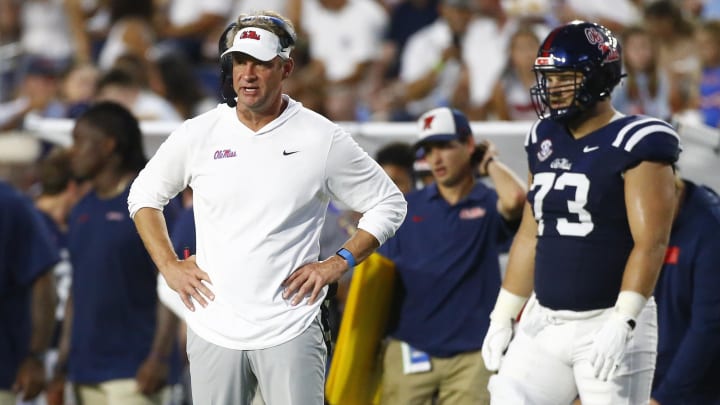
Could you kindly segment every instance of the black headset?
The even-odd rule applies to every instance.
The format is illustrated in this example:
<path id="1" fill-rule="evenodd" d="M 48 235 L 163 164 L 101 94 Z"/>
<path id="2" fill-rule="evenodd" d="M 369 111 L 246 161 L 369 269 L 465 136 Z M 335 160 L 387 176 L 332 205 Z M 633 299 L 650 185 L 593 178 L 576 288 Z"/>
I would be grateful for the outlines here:
<path id="1" fill-rule="evenodd" d="M 220 63 L 221 73 L 221 95 L 224 103 L 231 107 L 235 107 L 237 103 L 235 99 L 237 95 L 233 88 L 232 81 L 232 72 L 233 62 L 232 53 L 221 57 Z M 277 17 L 264 15 L 251 15 L 241 18 L 240 23 L 259 20 L 261 20 L 269 22 L 282 29 L 285 35 L 279 36 L 280 44 L 283 50 L 288 48 L 294 46 L 297 40 L 297 36 L 293 28 L 286 23 L 283 19 Z M 225 28 L 220 37 L 218 45 L 219 54 L 221 55 L 229 48 L 227 36 L 233 29 L 237 27 L 237 23 L 233 22 Z"/>

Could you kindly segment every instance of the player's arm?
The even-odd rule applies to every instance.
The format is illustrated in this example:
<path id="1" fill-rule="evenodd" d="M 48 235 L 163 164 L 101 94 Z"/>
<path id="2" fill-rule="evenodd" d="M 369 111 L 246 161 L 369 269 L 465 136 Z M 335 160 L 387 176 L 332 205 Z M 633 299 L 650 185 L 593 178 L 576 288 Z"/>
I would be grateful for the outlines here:
<path id="1" fill-rule="evenodd" d="M 509 259 L 506 274 L 502 285 L 503 289 L 515 295 L 526 298 L 530 296 L 534 287 L 534 273 L 535 251 L 537 240 L 538 227 L 530 204 L 526 201 L 524 205 L 521 223 L 517 233 L 514 238 L 509 254 Z M 530 175 L 528 185 L 532 184 L 532 179 Z"/>
<path id="2" fill-rule="evenodd" d="M 179 325 L 179 319 L 171 310 L 158 300 L 157 305 L 157 318 L 155 332 L 150 352 L 139 368 L 136 375 L 136 379 L 139 391 L 147 396 L 156 393 L 166 384 L 169 370 L 169 360 Z"/>
<path id="3" fill-rule="evenodd" d="M 623 355 L 637 318 L 653 291 L 665 256 L 675 208 L 675 187 L 673 170 L 670 164 L 645 161 L 624 173 L 626 211 L 634 244 L 626 264 L 620 291 L 612 313 L 594 336 L 589 358 L 596 377 L 603 382 L 612 378 Z"/>
<path id="4" fill-rule="evenodd" d="M 208 304 L 206 299 L 213 300 L 215 294 L 201 281 L 211 282 L 208 274 L 200 269 L 195 263 L 194 256 L 184 260 L 179 260 L 173 248 L 169 235 L 166 222 L 162 212 L 156 208 L 144 207 L 138 210 L 133 217 L 135 225 L 147 251 L 171 288 L 177 292 L 188 309 L 195 311 L 191 298 L 194 299 L 204 307 Z"/>
<path id="5" fill-rule="evenodd" d="M 626 264 L 621 287 L 621 292 L 630 292 L 641 296 L 646 299 L 652 294 L 665 256 L 672 224 L 675 205 L 675 191 L 674 174 L 670 164 L 645 161 L 625 173 L 625 190 L 627 215 L 634 244 Z"/>
<path id="6" fill-rule="evenodd" d="M 48 269 L 33 282 L 31 300 L 31 335 L 29 345 L 29 355 L 20 365 L 13 387 L 14 391 L 20 393 L 19 397 L 25 401 L 35 398 L 41 391 L 45 382 L 45 376 L 43 356 L 49 346 L 52 337 L 53 327 L 55 323 L 54 313 L 56 297 L 52 270 Z"/>

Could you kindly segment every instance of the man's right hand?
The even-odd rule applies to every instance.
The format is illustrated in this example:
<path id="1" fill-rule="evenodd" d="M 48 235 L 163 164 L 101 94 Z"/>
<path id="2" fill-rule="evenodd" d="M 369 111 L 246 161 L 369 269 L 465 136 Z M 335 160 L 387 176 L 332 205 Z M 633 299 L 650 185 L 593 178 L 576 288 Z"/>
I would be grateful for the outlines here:
<path id="1" fill-rule="evenodd" d="M 184 260 L 179 260 L 171 264 L 161 272 L 170 288 L 176 291 L 187 308 L 192 311 L 196 310 L 191 299 L 195 299 L 202 307 L 206 307 L 208 304 L 207 300 L 213 301 L 215 297 L 211 290 L 202 281 L 212 285 L 209 275 L 198 267 L 194 255 Z"/>
<path id="2" fill-rule="evenodd" d="M 512 322 L 511 318 L 506 320 L 491 320 L 488 330 L 483 342 L 481 353 L 486 368 L 491 371 L 495 371 L 499 370 L 502 360 L 512 338 L 513 333 Z"/>

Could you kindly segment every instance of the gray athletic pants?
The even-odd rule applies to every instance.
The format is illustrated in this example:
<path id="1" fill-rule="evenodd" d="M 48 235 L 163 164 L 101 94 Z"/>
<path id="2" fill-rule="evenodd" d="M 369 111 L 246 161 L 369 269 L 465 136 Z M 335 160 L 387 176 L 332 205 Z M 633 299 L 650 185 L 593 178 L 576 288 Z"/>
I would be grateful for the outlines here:
<path id="1" fill-rule="evenodd" d="M 325 366 L 327 351 L 323 338 L 320 316 L 299 336 L 283 344 L 266 349 L 242 351 L 224 348 L 205 341 L 188 328 L 187 352 L 189 360 L 193 403 L 205 405 L 251 405 L 257 389 L 267 405 L 324 405 Z"/>

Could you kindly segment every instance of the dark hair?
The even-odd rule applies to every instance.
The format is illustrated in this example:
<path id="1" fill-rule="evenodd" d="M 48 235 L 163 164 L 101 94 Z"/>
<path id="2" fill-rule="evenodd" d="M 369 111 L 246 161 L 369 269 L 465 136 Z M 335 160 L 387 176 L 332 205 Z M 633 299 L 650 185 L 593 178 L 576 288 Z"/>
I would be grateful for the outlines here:
<path id="1" fill-rule="evenodd" d="M 96 84 L 96 93 L 109 86 L 115 85 L 126 88 L 131 87 L 140 87 L 140 83 L 138 81 L 131 73 L 124 69 L 114 68 L 101 75 Z"/>
<path id="2" fill-rule="evenodd" d="M 162 56 L 157 61 L 157 63 L 166 92 L 165 96 L 182 114 L 184 118 L 191 118 L 195 107 L 205 96 L 195 75 L 194 76 L 193 68 L 186 56 L 180 53 L 174 52 Z"/>
<path id="3" fill-rule="evenodd" d="M 657 0 L 645 6 L 643 15 L 646 19 L 648 18 L 669 19 L 677 32 L 685 36 L 693 35 L 694 29 L 692 22 L 685 18 L 680 7 L 670 0 Z"/>
<path id="4" fill-rule="evenodd" d="M 64 191 L 73 177 L 71 166 L 71 158 L 69 150 L 57 147 L 51 150 L 43 160 L 39 164 L 39 179 L 42 190 L 40 191 L 44 195 L 56 195 Z"/>
<path id="5" fill-rule="evenodd" d="M 121 105 L 113 102 L 99 102 L 90 106 L 77 120 L 77 122 L 86 122 L 99 131 L 105 136 L 115 139 L 115 154 L 121 158 L 121 169 L 134 172 L 139 172 L 145 165 L 147 161 L 145 156 L 142 139 L 142 134 L 139 126 L 139 122 L 131 112 Z"/>
<path id="6" fill-rule="evenodd" d="M 151 22 L 154 14 L 154 2 L 150 0 L 110 0 L 109 5 L 111 22 L 115 22 L 123 18 L 130 17 L 139 17 Z"/>
<path id="7" fill-rule="evenodd" d="M 415 159 L 415 154 L 411 145 L 403 142 L 397 142 L 386 145 L 377 152 L 376 159 L 377 163 L 381 165 L 390 164 L 396 165 L 405 168 L 412 173 Z"/>

